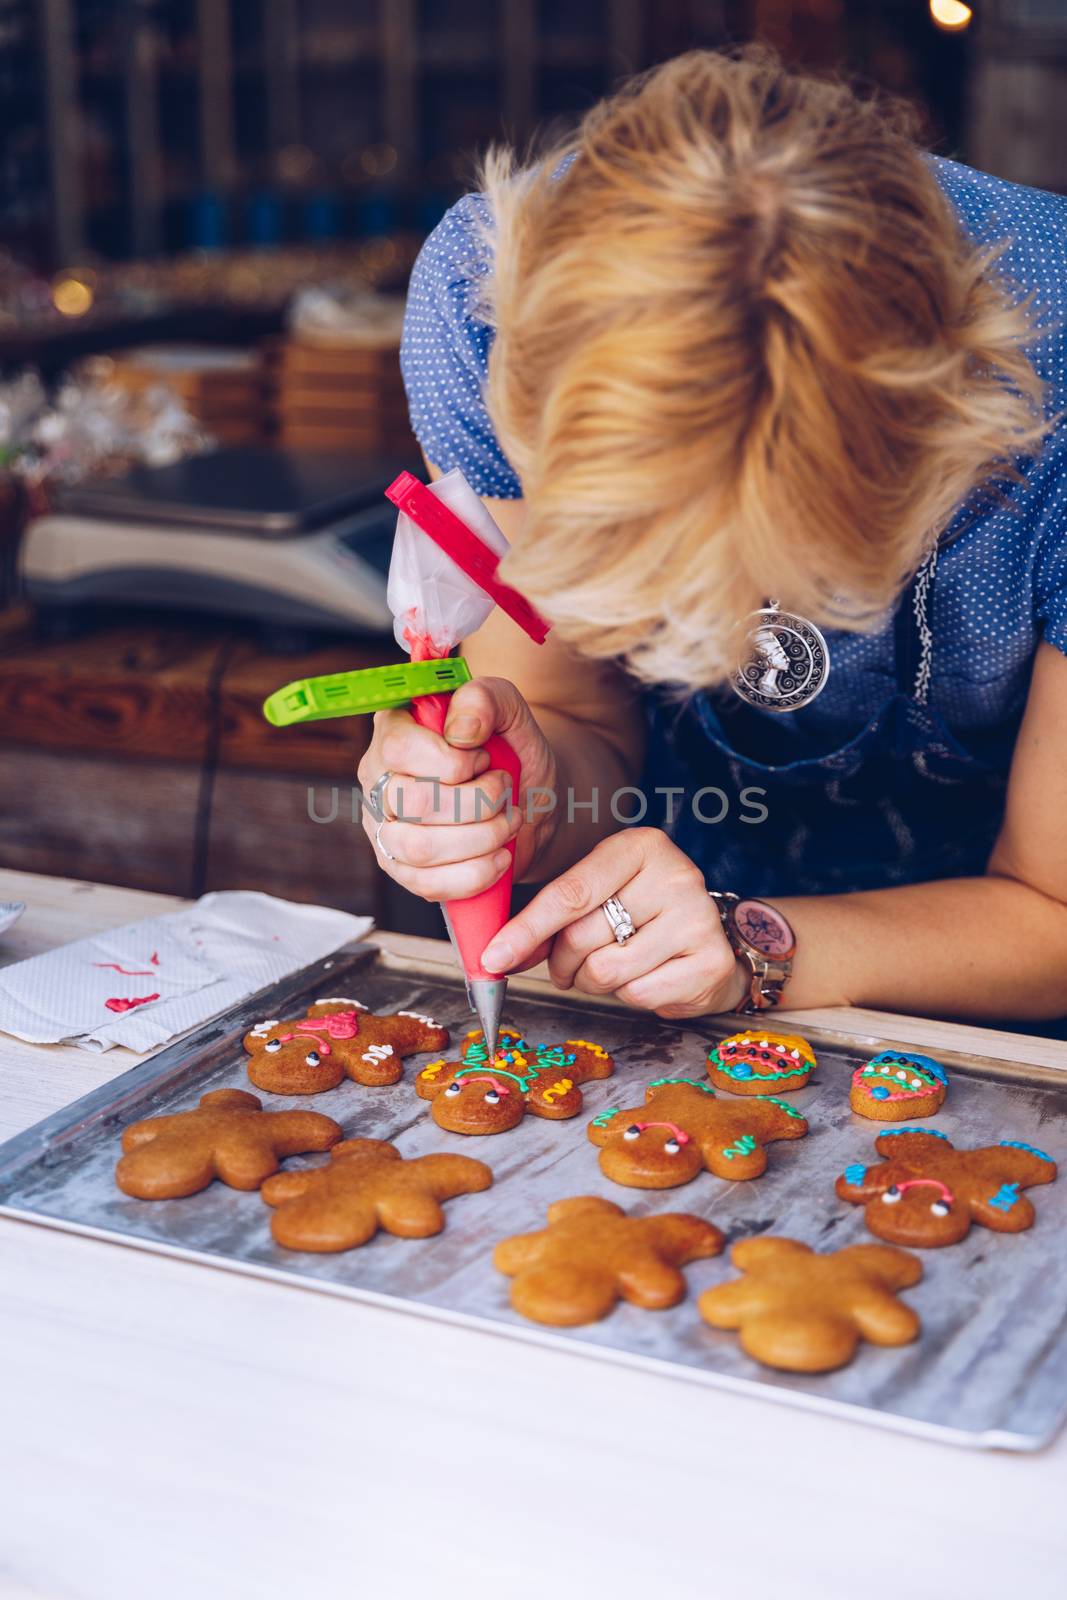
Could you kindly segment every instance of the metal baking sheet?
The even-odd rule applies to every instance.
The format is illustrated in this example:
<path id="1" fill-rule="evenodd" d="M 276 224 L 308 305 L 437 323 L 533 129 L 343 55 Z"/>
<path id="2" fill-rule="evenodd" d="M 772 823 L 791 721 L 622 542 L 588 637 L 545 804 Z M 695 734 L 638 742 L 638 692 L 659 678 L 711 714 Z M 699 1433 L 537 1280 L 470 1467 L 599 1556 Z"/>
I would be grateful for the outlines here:
<path id="1" fill-rule="evenodd" d="M 715 1220 L 730 1240 L 771 1231 L 826 1249 L 865 1239 L 862 1211 L 835 1198 L 833 1181 L 851 1160 L 871 1160 L 880 1126 L 850 1114 L 846 1088 L 856 1063 L 891 1040 L 819 1041 L 819 1069 L 811 1085 L 791 1097 L 812 1126 L 806 1139 L 771 1146 L 765 1177 L 733 1184 L 706 1174 L 678 1189 L 654 1192 L 621 1189 L 602 1176 L 585 1126 L 608 1105 L 638 1103 L 648 1080 L 668 1074 L 701 1076 L 707 1041 L 728 1031 L 724 1024 L 675 1025 L 588 1003 L 513 991 L 505 1020 L 536 1042 L 592 1037 L 616 1055 L 616 1077 L 585 1086 L 586 1110 L 571 1122 L 546 1122 L 530 1115 L 514 1131 L 480 1140 L 439 1130 L 411 1087 L 417 1063 L 391 1088 L 368 1089 L 349 1082 L 313 1098 L 276 1103 L 307 1105 L 336 1117 L 348 1135 L 393 1139 L 406 1157 L 450 1147 L 486 1160 L 495 1172 L 492 1190 L 447 1203 L 445 1232 L 427 1241 L 402 1241 L 383 1234 L 359 1250 L 329 1257 L 288 1252 L 273 1244 L 262 1199 L 215 1184 L 194 1198 L 143 1203 L 121 1195 L 112 1180 L 121 1129 L 137 1118 L 191 1107 L 209 1087 L 248 1086 L 240 1040 L 252 1021 L 321 996 L 354 995 L 375 1010 L 413 1009 L 431 1013 L 460 1036 L 471 1024 L 461 983 L 398 969 L 370 947 L 306 969 L 0 1147 L 0 1213 L 489 1330 L 544 1345 L 972 1446 L 1032 1451 L 1051 1440 L 1067 1414 L 1067 1182 L 1034 1190 L 1038 1222 L 1021 1236 L 999 1236 L 978 1226 L 956 1247 L 923 1252 L 924 1280 L 905 1296 L 923 1318 L 921 1340 L 900 1350 L 862 1346 L 850 1367 L 822 1376 L 785 1376 L 760 1367 L 742 1352 L 735 1335 L 707 1328 L 696 1311 L 696 1294 L 733 1274 L 726 1255 L 688 1267 L 689 1297 L 670 1312 L 652 1313 L 622 1305 L 600 1324 L 573 1330 L 546 1330 L 517 1317 L 489 1257 L 497 1239 L 543 1226 L 547 1204 L 569 1195 L 602 1194 L 638 1213 L 690 1210 Z M 972 1058 L 955 1059 L 949 1098 L 935 1125 L 961 1147 L 1012 1138 L 1034 1143 L 1062 1161 L 1067 1151 L 1067 1075 Z"/>

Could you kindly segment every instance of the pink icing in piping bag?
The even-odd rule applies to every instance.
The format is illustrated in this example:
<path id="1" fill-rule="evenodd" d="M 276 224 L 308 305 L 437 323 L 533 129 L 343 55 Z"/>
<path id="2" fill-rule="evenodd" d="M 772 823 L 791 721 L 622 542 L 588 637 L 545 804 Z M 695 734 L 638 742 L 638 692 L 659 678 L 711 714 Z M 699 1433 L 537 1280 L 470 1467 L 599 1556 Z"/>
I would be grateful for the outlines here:
<path id="1" fill-rule="evenodd" d="M 549 628 L 527 601 L 497 576 L 500 554 L 487 540 L 494 535 L 506 550 L 506 542 L 459 473 L 438 482 L 434 493 L 410 473 L 401 473 L 385 492 L 401 513 L 390 576 L 390 602 L 397 616 L 397 635 L 409 647 L 413 661 L 441 658 L 482 622 L 496 603 L 538 643 L 543 643 Z M 509 865 L 494 884 L 472 897 L 444 904 L 445 920 L 465 974 L 471 1005 L 479 1017 L 491 1059 L 495 1050 L 507 980 L 483 967 L 481 955 L 510 917 L 515 840 L 508 844 Z M 495 732 L 485 742 L 491 769 L 505 772 L 510 780 L 512 806 L 518 803 L 521 764 L 509 743 Z M 416 722 L 442 735 L 450 696 L 443 694 L 416 697 L 411 708 Z M 411 543 L 400 543 L 404 516 L 437 547 L 426 567 L 427 576 L 413 571 Z M 444 502 L 454 492 L 473 521 L 489 519 L 486 539 Z M 442 583 L 439 551 L 454 565 Z"/>

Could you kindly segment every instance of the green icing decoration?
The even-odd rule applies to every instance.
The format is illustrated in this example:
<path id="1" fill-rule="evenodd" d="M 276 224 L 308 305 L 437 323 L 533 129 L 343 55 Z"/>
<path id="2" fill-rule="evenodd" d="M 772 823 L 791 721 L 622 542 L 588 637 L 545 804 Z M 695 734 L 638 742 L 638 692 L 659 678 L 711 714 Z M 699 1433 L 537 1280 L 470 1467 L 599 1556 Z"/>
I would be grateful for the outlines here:
<path id="1" fill-rule="evenodd" d="M 775 1105 L 784 1111 L 791 1117 L 799 1120 L 803 1120 L 803 1113 L 787 1102 L 779 1098 L 769 1095 L 763 1095 L 754 1097 Z"/>
<path id="2" fill-rule="evenodd" d="M 722 1152 L 725 1158 L 732 1159 L 736 1156 L 743 1156 L 753 1152 L 757 1147 L 757 1142 L 754 1136 L 745 1133 L 731 1146 L 725 1147 Z"/>
<path id="3" fill-rule="evenodd" d="M 601 1127 L 606 1125 L 611 1119 L 620 1114 L 621 1108 L 608 1108 L 592 1119 L 592 1125 Z"/>
<path id="4" fill-rule="evenodd" d="M 764 1073 L 758 1071 L 753 1067 L 742 1075 L 737 1072 L 737 1063 L 727 1063 L 720 1057 L 717 1047 L 712 1047 L 708 1053 L 708 1059 L 716 1068 L 732 1078 L 747 1082 L 752 1080 L 765 1081 L 773 1081 L 812 1071 L 810 1064 L 803 1059 L 797 1066 L 787 1070 Z"/>
<path id="5" fill-rule="evenodd" d="M 655 1080 L 647 1086 L 650 1088 L 659 1086 L 684 1083 L 696 1087 L 702 1092 L 714 1096 L 714 1088 L 707 1084 L 687 1077 L 667 1077 Z"/>

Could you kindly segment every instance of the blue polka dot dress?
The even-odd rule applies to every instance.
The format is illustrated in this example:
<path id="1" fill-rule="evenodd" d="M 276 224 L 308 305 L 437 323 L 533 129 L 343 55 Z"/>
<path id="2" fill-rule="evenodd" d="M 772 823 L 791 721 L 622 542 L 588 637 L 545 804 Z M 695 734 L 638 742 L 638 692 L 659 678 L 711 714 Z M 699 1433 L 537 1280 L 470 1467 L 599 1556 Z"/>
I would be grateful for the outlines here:
<path id="1" fill-rule="evenodd" d="M 1002 818 L 1007 775 L 1038 644 L 1043 638 L 1067 654 L 1067 423 L 1059 423 L 1040 453 L 998 497 L 978 492 L 961 506 L 944 536 L 927 603 L 928 655 L 917 632 L 910 591 L 877 633 L 828 633 L 832 668 L 826 688 L 813 704 L 788 716 L 757 710 L 727 694 L 698 693 L 680 706 L 666 693 L 645 695 L 651 745 L 643 785 L 650 804 L 644 820 L 664 824 L 715 885 L 757 895 L 840 891 L 982 872 Z M 443 470 L 458 466 L 480 495 L 521 498 L 522 486 L 496 440 L 482 396 L 493 332 L 478 313 L 480 284 L 491 268 L 489 208 L 483 196 L 468 195 L 448 212 L 419 253 L 409 292 L 401 359 L 414 431 L 428 459 Z M 1008 242 L 998 265 L 1021 297 L 1030 296 L 1038 339 L 1030 354 L 1048 389 L 1049 415 L 1067 412 L 1067 198 L 1008 183 L 946 160 L 931 157 L 937 177 L 969 236 L 982 245 Z M 925 653 L 929 683 L 916 693 L 918 663 Z M 701 789 L 723 794 L 726 806 L 720 799 L 691 800 Z"/>

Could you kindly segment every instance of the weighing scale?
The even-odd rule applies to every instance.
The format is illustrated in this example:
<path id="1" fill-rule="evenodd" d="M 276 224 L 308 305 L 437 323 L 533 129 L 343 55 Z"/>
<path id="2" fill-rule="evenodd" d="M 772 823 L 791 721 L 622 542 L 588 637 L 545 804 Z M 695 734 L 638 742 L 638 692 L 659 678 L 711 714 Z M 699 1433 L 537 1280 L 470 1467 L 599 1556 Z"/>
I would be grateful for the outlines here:
<path id="1" fill-rule="evenodd" d="M 30 523 L 21 548 L 20 569 L 26 594 L 47 619 L 90 605 L 160 607 L 252 617 L 269 627 L 379 633 L 392 631 L 386 588 L 396 512 L 383 495 L 403 461 L 234 446 L 159 467 L 137 466 L 120 477 L 71 487 L 63 492 L 54 510 Z"/>

